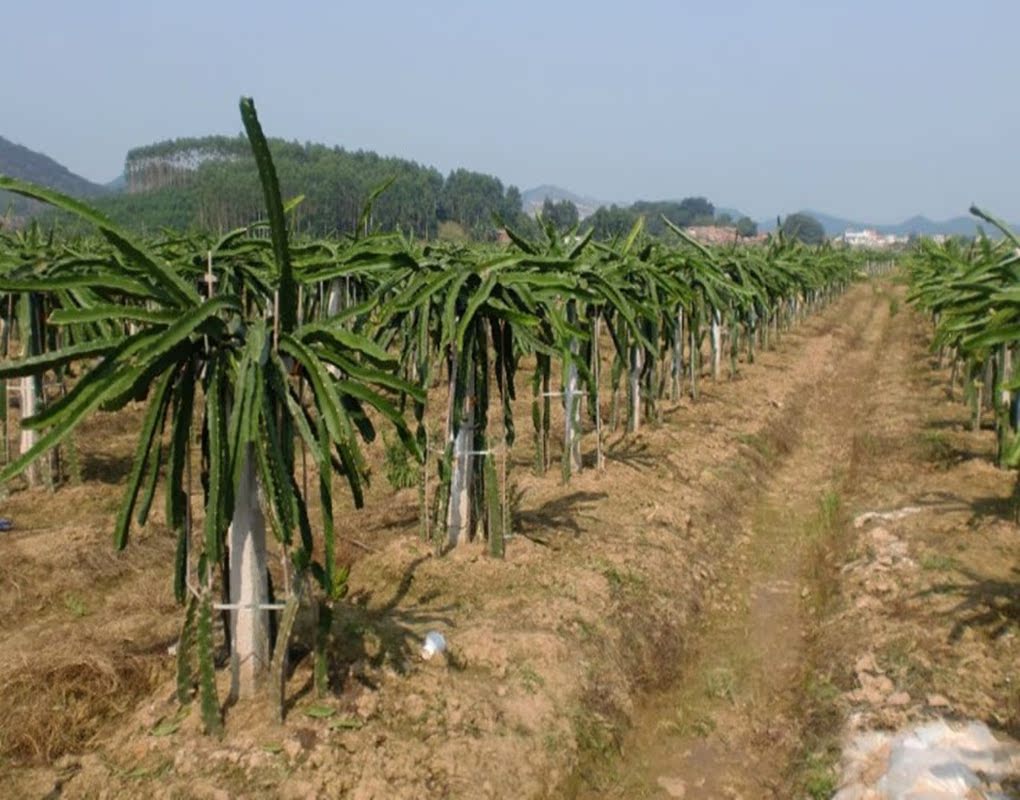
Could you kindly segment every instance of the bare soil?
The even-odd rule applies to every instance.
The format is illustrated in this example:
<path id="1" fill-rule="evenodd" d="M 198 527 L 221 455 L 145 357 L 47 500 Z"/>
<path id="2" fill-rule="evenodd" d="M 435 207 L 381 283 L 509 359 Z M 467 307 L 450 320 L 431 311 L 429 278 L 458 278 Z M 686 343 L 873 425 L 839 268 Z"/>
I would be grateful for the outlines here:
<path id="1" fill-rule="evenodd" d="M 664 406 L 663 422 L 636 435 L 611 435 L 605 472 L 586 470 L 564 487 L 556 474 L 533 475 L 525 400 L 516 415 L 523 433 L 511 459 L 519 502 L 505 560 L 493 560 L 471 545 L 439 559 L 418 537 L 415 491 L 393 492 L 377 477 L 364 510 L 343 516 L 344 560 L 354 563 L 351 594 L 337 621 L 332 695 L 315 699 L 307 659 L 299 660 L 288 685 L 289 720 L 281 727 L 258 705 L 227 709 L 223 740 L 201 736 L 196 713 L 179 712 L 173 699 L 171 655 L 181 618 L 170 593 L 173 541 L 158 520 L 119 554 L 108 540 L 138 421 L 136 413 L 95 419 L 79 441 L 86 476 L 82 486 L 13 493 L 0 507 L 18 526 L 0 539 L 0 779 L 6 796 L 117 797 L 743 797 L 827 796 L 844 719 L 855 725 L 886 725 L 936 712 L 980 717 L 1002 731 L 1017 728 L 1017 530 L 1008 507 L 1013 477 L 990 465 L 991 431 L 963 431 L 964 410 L 945 399 L 946 376 L 930 371 L 922 321 L 898 307 L 903 290 L 883 283 L 862 283 L 731 378 L 704 382 L 701 401 Z M 424 634 L 439 629 L 451 644 L 448 658 L 422 661 L 417 653 Z M 925 510 L 896 520 L 853 524 L 861 512 L 912 506 Z"/>

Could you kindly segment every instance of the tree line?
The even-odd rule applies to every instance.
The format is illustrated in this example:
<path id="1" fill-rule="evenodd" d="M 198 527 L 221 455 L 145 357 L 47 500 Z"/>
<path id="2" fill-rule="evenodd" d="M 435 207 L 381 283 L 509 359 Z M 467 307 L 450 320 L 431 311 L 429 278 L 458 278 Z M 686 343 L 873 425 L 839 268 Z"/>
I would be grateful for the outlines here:
<path id="1" fill-rule="evenodd" d="M 716 212 L 715 206 L 704 197 L 688 197 L 678 201 L 639 201 L 629 206 L 613 205 L 599 208 L 587 221 L 594 229 L 596 239 L 610 239 L 626 235 L 639 218 L 644 218 L 647 234 L 656 237 L 666 236 L 669 232 L 663 217 L 667 218 L 679 227 L 733 225 L 741 237 L 752 237 L 758 234 L 757 224 L 747 216 L 734 220 L 729 214 Z"/>
<path id="2" fill-rule="evenodd" d="M 316 236 L 354 233 L 368 201 L 372 199 L 369 226 L 378 231 L 400 231 L 422 238 L 435 238 L 442 223 L 455 222 L 471 239 L 486 240 L 496 235 L 496 218 L 519 224 L 523 215 L 520 191 L 495 177 L 465 169 L 456 169 L 444 177 L 438 170 L 405 159 L 381 156 L 373 152 L 273 139 L 270 144 L 284 196 L 305 198 L 293 212 L 296 232 Z M 102 199 L 98 204 L 113 220 L 137 230 L 154 231 L 164 228 L 225 232 L 260 219 L 263 200 L 257 171 L 244 139 L 218 136 L 172 140 L 129 151 L 125 166 L 128 192 Z"/>
<path id="3" fill-rule="evenodd" d="M 346 235 L 358 232 L 359 224 L 374 231 L 406 233 L 416 238 L 486 241 L 497 237 L 502 225 L 509 224 L 529 235 L 538 235 L 540 227 L 524 212 L 521 191 L 492 175 L 459 168 L 445 176 L 436 169 L 403 158 L 379 156 L 376 152 L 274 139 L 270 143 L 284 197 L 303 197 L 292 213 L 295 233 L 310 236 Z M 124 174 L 127 191 L 98 197 L 95 204 L 117 223 L 145 234 L 161 230 L 227 232 L 263 218 L 263 201 L 257 170 L 244 137 L 208 136 L 163 141 L 128 151 Z M 700 225 L 733 226 L 742 238 L 758 234 L 757 224 L 746 216 L 735 219 L 703 197 L 688 197 L 677 201 L 639 201 L 627 206 L 604 206 L 583 220 L 572 201 L 545 199 L 540 216 L 563 232 L 579 225 L 592 228 L 595 240 L 608 241 L 625 236 L 641 218 L 646 234 L 654 238 L 670 238 L 664 217 L 680 227 Z M 787 236 L 813 245 L 824 239 L 824 229 L 817 221 L 801 213 L 788 216 L 781 227 Z M 361 218 L 366 205 L 372 207 L 369 218 Z"/>

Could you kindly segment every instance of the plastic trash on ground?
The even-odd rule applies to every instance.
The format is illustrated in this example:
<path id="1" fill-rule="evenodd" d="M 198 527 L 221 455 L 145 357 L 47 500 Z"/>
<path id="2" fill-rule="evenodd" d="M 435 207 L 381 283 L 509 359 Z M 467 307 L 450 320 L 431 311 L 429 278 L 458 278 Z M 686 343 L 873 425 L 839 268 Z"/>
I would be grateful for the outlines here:
<path id="1" fill-rule="evenodd" d="M 974 722 L 952 725 L 941 719 L 895 733 L 867 732 L 857 734 L 845 749 L 842 782 L 834 800 L 883 800 L 897 798 L 936 800 L 955 798 L 965 799 L 1006 800 L 1009 796 L 995 785 L 1006 778 L 1020 774 L 1020 743 L 996 738 L 984 723 Z"/>
<path id="2" fill-rule="evenodd" d="M 436 631 L 431 631 L 426 634 L 421 651 L 421 655 L 422 659 L 427 660 L 431 659 L 434 655 L 444 653 L 447 646 L 445 638 L 442 634 Z"/>
<path id="3" fill-rule="evenodd" d="M 7 532 L 13 530 L 14 524 L 12 519 L 8 518 L 0 517 L 0 532 Z"/>

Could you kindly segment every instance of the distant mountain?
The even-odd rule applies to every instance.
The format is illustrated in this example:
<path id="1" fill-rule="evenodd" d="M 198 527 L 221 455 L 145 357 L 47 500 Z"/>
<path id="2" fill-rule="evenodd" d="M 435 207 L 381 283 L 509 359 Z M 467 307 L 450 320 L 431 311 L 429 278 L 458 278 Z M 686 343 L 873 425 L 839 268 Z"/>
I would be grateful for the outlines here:
<path id="1" fill-rule="evenodd" d="M 894 233 L 898 235 L 907 235 L 914 233 L 921 235 L 931 235 L 938 234 L 972 236 L 977 233 L 979 226 L 984 228 L 985 232 L 990 236 L 996 236 L 998 233 L 993 226 L 983 223 L 975 217 L 961 216 L 942 221 L 933 221 L 923 216 L 915 216 L 897 225 L 875 226 L 880 233 Z"/>
<path id="2" fill-rule="evenodd" d="M 923 236 L 942 235 L 974 236 L 977 232 L 981 225 L 987 234 L 994 237 L 997 233 L 991 225 L 983 225 L 974 217 L 960 216 L 940 221 L 934 221 L 924 216 L 916 215 L 899 223 L 891 224 L 879 224 L 856 221 L 810 210 L 800 212 L 812 216 L 822 224 L 827 236 L 837 236 L 848 230 L 874 230 L 880 234 L 904 236 L 915 234 Z M 773 231 L 776 227 L 775 217 L 759 221 L 759 229 L 763 231 Z M 1014 225 L 1014 229 L 1020 228 Z"/>
<path id="3" fill-rule="evenodd" d="M 522 192 L 523 209 L 526 214 L 533 217 L 538 213 L 547 198 L 554 202 L 569 200 L 578 208 L 580 219 L 584 219 L 592 214 L 601 207 L 610 205 L 610 203 L 590 197 L 581 196 L 560 187 L 549 185 L 543 185 Z"/>
<path id="4" fill-rule="evenodd" d="M 0 135 L 0 174 L 32 182 L 78 198 L 92 198 L 109 193 L 107 187 L 96 184 L 74 173 L 50 157 L 13 142 Z M 0 216 L 10 209 L 15 217 L 27 216 L 39 208 L 41 204 L 4 192 L 0 192 Z"/>
<path id="5" fill-rule="evenodd" d="M 283 196 L 305 198 L 294 216 L 296 229 L 307 235 L 347 234 L 356 230 L 366 203 L 380 185 L 388 188 L 372 201 L 371 226 L 379 231 L 399 231 L 422 238 L 469 236 L 478 239 L 493 239 L 497 234 L 494 217 L 517 224 L 521 217 L 521 194 L 515 186 L 505 186 L 496 176 L 455 168 L 446 177 L 434 167 L 365 150 L 351 151 L 339 146 L 270 139 L 269 143 Z M 248 139 L 241 135 L 178 138 L 133 148 L 126 155 L 122 176 L 102 187 L 82 180 L 46 157 L 14 146 L 7 164 L 0 157 L 0 170 L 22 175 L 82 197 L 115 222 L 131 230 L 147 232 L 163 229 L 229 231 L 257 220 L 265 203 Z M 84 222 L 62 214 L 56 221 L 70 235 L 90 228 Z M 23 224 L 28 216 L 43 207 L 15 207 L 13 226 Z M 0 196 L 0 225 L 7 204 Z"/>
<path id="6" fill-rule="evenodd" d="M 114 204 L 108 211 L 120 211 L 115 216 L 132 219 L 136 211 L 125 193 L 128 183 L 124 174 L 104 185 L 92 182 L 76 174 L 48 156 L 0 136 L 0 173 L 39 184 L 78 198 L 94 199 L 103 197 L 102 205 Z M 989 235 L 997 234 L 991 225 L 982 225 L 974 217 L 962 216 L 936 222 L 920 214 L 895 224 L 877 224 L 848 219 L 816 211 L 802 211 L 820 221 L 828 236 L 837 236 L 848 230 L 872 229 L 881 234 L 930 236 L 938 234 L 973 236 L 982 226 Z M 576 205 L 581 219 L 589 217 L 602 207 L 611 206 L 609 202 L 588 196 L 583 196 L 555 185 L 543 185 L 521 192 L 523 211 L 532 217 L 538 212 L 547 198 L 555 202 L 568 200 Z M 212 224 L 207 220 L 193 218 L 186 188 L 167 186 L 166 191 L 174 198 L 150 197 L 149 204 L 162 204 L 159 219 L 150 220 L 155 225 L 193 225 L 197 223 Z M 344 161 L 362 179 L 371 171 L 375 181 L 382 181 L 369 167 L 380 159 L 373 154 L 348 154 L 340 148 L 333 148 L 326 156 Z M 0 192 L 0 219 L 10 211 L 15 218 L 25 218 L 39 210 L 42 205 L 5 192 Z M 397 159 L 383 159 L 379 165 L 386 174 L 430 172 L 429 168 Z M 154 148 L 187 149 L 188 142 L 164 143 L 136 150 L 143 156 Z M 758 229 L 765 233 L 776 229 L 776 217 L 758 220 Z M 727 214 L 735 221 L 745 215 L 735 208 L 718 207 L 715 215 Z M 163 206 L 171 206 L 179 212 L 182 207 L 181 219 L 167 217 Z M 393 189 L 376 204 L 381 209 L 397 190 Z M 316 145 L 310 152 L 321 155 L 327 150 Z M 438 185 L 444 182 L 438 174 L 429 176 Z M 159 152 L 148 159 L 162 164 Z M 471 173 L 469 177 L 480 179 L 488 177 Z M 362 200 L 358 199 L 352 207 L 360 208 Z M 618 203 L 623 208 L 630 208 L 630 203 Z M 1013 230 L 1020 230 L 1020 225 L 1012 225 Z M 354 192 L 360 198 L 364 191 Z"/>
<path id="7" fill-rule="evenodd" d="M 122 173 L 112 180 L 103 185 L 105 189 L 111 192 L 119 192 L 126 191 L 128 187 L 128 183 L 126 175 Z"/>
<path id="8" fill-rule="evenodd" d="M 0 173 L 13 177 L 39 184 L 76 197 L 91 197 L 106 193 L 106 187 L 92 182 L 74 173 L 50 157 L 13 142 L 0 135 Z"/>
<path id="9" fill-rule="evenodd" d="M 728 215 L 731 219 L 736 220 L 750 216 L 737 209 L 728 207 L 715 207 L 715 213 L 717 217 Z"/>

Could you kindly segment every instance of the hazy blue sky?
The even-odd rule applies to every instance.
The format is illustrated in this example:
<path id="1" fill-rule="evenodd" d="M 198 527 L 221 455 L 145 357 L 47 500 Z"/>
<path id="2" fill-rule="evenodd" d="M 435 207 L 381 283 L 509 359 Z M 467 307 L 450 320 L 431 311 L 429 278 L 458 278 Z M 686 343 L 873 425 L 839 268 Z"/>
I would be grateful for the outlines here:
<path id="1" fill-rule="evenodd" d="M 0 17 L 0 134 L 52 156 L 88 178 L 105 182 L 119 174 L 128 147 L 177 136 L 239 132 L 238 96 L 252 94 L 269 135 L 371 149 L 450 169 L 459 165 L 492 173 L 524 189 L 546 182 L 609 200 L 655 199 L 700 194 L 760 217 L 809 208 L 885 223 L 919 212 L 937 217 L 960 214 L 973 200 L 1011 219 L 1020 220 L 1019 0 L 772 0 L 583 2 L 443 2 L 194 2 L 5 0 Z"/>

